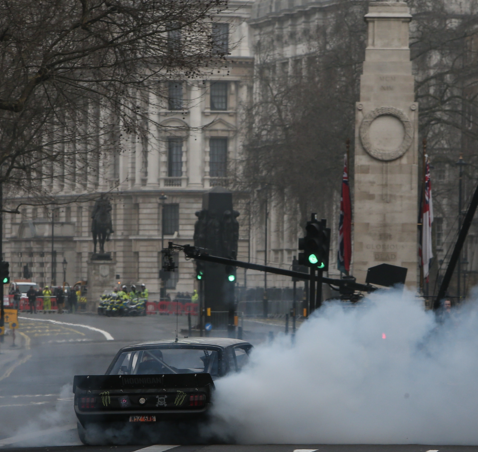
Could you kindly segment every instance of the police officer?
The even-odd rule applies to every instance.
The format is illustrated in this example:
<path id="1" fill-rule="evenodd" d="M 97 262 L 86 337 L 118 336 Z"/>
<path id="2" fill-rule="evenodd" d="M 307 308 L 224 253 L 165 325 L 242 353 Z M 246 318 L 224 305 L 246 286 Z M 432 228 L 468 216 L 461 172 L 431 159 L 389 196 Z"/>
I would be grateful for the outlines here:
<path id="1" fill-rule="evenodd" d="M 46 310 L 47 311 L 51 310 L 51 299 L 52 293 L 48 286 L 45 286 L 45 288 L 42 293 L 43 297 L 43 313 L 46 314 Z"/>
<path id="2" fill-rule="evenodd" d="M 140 297 L 146 299 L 147 301 L 149 294 L 148 290 L 145 285 L 145 284 L 142 284 L 141 287 Z"/>
<path id="3" fill-rule="evenodd" d="M 134 299 L 139 297 L 140 295 L 140 294 L 137 290 L 136 286 L 134 285 L 132 285 L 131 288 L 131 290 L 129 294 L 129 299 L 133 300 Z"/>
<path id="4" fill-rule="evenodd" d="M 129 298 L 128 294 L 128 290 L 126 285 L 123 285 L 121 291 L 118 292 L 118 295 L 120 299 L 124 300 Z"/>

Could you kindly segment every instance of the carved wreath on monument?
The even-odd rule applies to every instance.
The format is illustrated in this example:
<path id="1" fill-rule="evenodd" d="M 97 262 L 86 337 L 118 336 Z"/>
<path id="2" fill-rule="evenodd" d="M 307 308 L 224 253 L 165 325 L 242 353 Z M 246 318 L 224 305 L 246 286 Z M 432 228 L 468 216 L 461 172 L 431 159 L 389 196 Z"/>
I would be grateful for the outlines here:
<path id="1" fill-rule="evenodd" d="M 367 153 L 378 160 L 385 161 L 390 161 L 398 159 L 406 153 L 412 144 L 413 136 L 413 126 L 410 120 L 402 110 L 392 107 L 380 107 L 367 114 L 363 119 L 360 128 L 360 136 L 362 144 Z"/>

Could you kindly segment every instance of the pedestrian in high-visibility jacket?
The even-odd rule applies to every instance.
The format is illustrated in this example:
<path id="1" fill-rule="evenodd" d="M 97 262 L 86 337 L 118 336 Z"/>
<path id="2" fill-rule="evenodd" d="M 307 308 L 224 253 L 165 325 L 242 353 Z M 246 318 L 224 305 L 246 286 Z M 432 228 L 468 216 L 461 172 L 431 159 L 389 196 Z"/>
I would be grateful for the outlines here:
<path id="1" fill-rule="evenodd" d="M 47 311 L 51 310 L 51 297 L 52 293 L 48 286 L 45 286 L 45 288 L 42 293 L 43 297 L 43 309 L 44 315 Z"/>
<path id="2" fill-rule="evenodd" d="M 191 297 L 191 302 L 194 303 L 198 303 L 199 297 L 197 290 L 194 290 L 193 295 Z"/>

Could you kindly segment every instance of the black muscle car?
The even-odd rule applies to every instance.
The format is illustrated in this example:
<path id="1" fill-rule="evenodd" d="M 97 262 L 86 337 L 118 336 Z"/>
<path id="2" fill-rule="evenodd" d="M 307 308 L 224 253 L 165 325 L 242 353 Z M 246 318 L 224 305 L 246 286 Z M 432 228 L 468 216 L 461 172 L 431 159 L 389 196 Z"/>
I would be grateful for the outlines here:
<path id="1" fill-rule="evenodd" d="M 190 339 L 150 342 L 129 346 L 120 349 L 104 375 L 78 375 L 74 377 L 73 389 L 74 395 L 74 407 L 78 420 L 78 433 L 81 440 L 85 445 L 114 443 L 135 442 L 139 437 L 142 441 L 166 428 L 170 429 L 176 426 L 190 426 L 189 431 L 193 431 L 199 420 L 204 420 L 211 405 L 211 396 L 215 380 L 231 372 L 239 371 L 247 361 L 252 345 L 245 341 L 226 338 L 192 338 Z"/>

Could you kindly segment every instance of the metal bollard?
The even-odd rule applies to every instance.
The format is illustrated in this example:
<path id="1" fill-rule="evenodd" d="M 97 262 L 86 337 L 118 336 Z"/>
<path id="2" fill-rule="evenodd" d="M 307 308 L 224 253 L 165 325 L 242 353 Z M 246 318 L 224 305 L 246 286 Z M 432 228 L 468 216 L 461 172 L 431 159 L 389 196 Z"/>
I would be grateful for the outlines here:
<path id="1" fill-rule="evenodd" d="M 286 314 L 285 319 L 285 334 L 287 335 L 289 332 L 289 316 L 290 315 Z"/>
<path id="2" fill-rule="evenodd" d="M 192 313 L 188 312 L 188 337 L 191 337 L 192 332 L 191 319 L 191 314 Z"/>

